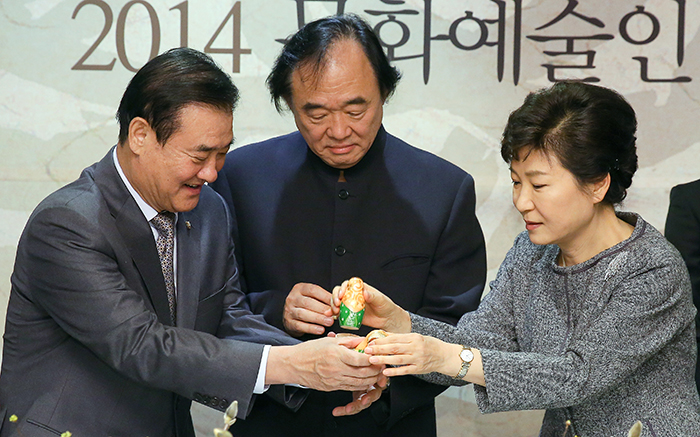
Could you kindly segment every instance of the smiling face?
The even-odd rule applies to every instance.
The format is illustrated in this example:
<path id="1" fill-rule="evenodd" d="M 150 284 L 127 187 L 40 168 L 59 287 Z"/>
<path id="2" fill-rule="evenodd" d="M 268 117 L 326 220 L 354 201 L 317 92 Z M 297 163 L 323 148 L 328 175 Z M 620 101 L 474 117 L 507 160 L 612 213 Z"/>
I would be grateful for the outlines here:
<path id="1" fill-rule="evenodd" d="M 127 177 L 136 190 L 147 203 L 157 211 L 185 212 L 196 207 L 203 184 L 215 181 L 219 170 L 223 167 L 225 156 L 233 140 L 231 113 L 206 106 L 191 104 L 179 111 L 179 129 L 163 144 L 158 143 L 155 133 L 144 119 L 136 118 L 131 122 L 129 136 L 129 147 L 133 153 L 129 172 L 125 166 Z"/>
<path id="2" fill-rule="evenodd" d="M 359 44 L 351 40 L 339 40 L 329 50 L 319 72 L 314 73 L 310 67 L 302 65 L 292 73 L 292 93 L 289 105 L 294 115 L 296 124 L 311 150 L 329 166 L 340 169 L 350 168 L 359 162 L 368 151 L 374 140 L 382 122 L 384 103 L 374 71 L 367 57 Z"/>
<path id="3" fill-rule="evenodd" d="M 513 183 L 513 203 L 523 217 L 531 241 L 538 245 L 555 244 L 562 248 L 574 247 L 587 244 L 587 240 L 595 231 L 591 225 L 599 211 L 599 204 L 602 199 L 594 184 L 580 186 L 572 173 L 565 169 L 556 158 L 541 151 L 525 148 L 519 152 L 518 160 L 511 161 L 511 176 Z"/>

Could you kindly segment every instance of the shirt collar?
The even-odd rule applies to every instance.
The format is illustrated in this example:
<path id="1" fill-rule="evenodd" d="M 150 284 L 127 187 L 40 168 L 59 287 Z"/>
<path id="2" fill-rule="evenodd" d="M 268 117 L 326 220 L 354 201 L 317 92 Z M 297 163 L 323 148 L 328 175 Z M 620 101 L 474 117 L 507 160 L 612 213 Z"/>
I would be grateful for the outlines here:
<path id="1" fill-rule="evenodd" d="M 343 171 L 346 176 L 355 177 L 372 172 L 371 168 L 377 165 L 378 162 L 381 162 L 384 152 L 387 134 L 382 124 L 381 125 L 373 143 L 367 152 L 358 163 L 351 167 Z M 336 182 L 340 170 L 332 167 L 328 165 L 309 148 L 305 141 L 302 143 L 306 146 L 308 159 L 316 169 Z"/>
<path id="2" fill-rule="evenodd" d="M 141 197 L 131 184 L 124 173 L 117 156 L 117 147 L 122 147 L 118 144 L 113 150 L 113 160 L 117 171 L 132 197 L 136 202 L 139 208 L 148 222 L 155 217 L 159 213 L 154 208 L 147 204 L 145 200 Z"/>

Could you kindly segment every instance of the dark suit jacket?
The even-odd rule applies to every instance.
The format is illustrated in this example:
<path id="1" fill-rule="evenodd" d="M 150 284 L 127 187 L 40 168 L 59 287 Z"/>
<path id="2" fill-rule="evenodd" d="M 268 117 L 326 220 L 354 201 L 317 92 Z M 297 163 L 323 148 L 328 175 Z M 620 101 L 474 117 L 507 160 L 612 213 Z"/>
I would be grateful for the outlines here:
<path id="1" fill-rule="evenodd" d="M 677 186 L 671 189 L 669 209 L 665 226 L 665 236 L 680 252 L 688 268 L 690 276 L 695 307 L 700 308 L 700 180 L 695 181 Z M 700 352 L 700 311 L 696 316 L 696 335 Z M 696 383 L 700 391 L 700 361 L 696 366 Z"/>
<path id="2" fill-rule="evenodd" d="M 244 413 L 249 409 L 263 346 L 239 340 L 263 341 L 272 345 L 296 342 L 247 311 L 239 285 L 232 241 L 225 234 L 231 223 L 227 208 L 219 196 L 209 188 L 204 186 L 197 209 L 180 215 L 177 226 L 178 283 L 177 328 L 171 327 L 164 281 L 151 228 L 118 175 L 110 152 L 102 161 L 85 170 L 79 179 L 47 197 L 33 212 L 19 242 L 5 329 L 2 370 L 0 377 L 0 435 L 54 436 L 68 430 L 77 436 L 195 436 L 188 410 L 191 398 L 222 410 L 235 399 Z M 219 340 L 214 335 L 232 337 L 237 340 Z M 11 414 L 19 417 L 17 423 L 9 423 Z"/>
<path id="3" fill-rule="evenodd" d="M 328 290 L 353 276 L 358 276 L 385 293 L 403 308 L 422 315 L 455 324 L 461 315 L 478 307 L 485 281 L 486 265 L 483 235 L 475 215 L 475 196 L 473 179 L 461 169 L 434 155 L 417 149 L 390 135 L 382 128 L 365 157 L 355 166 L 345 171 L 347 182 L 338 182 L 339 171 L 326 165 L 311 152 L 299 132 L 234 150 L 228 154 L 225 165 L 213 187 L 223 196 L 232 209 L 235 221 L 236 257 L 241 268 L 242 284 L 254 313 L 262 314 L 269 323 L 281 328 L 284 300 L 295 283 L 302 282 L 314 283 Z M 322 435 L 337 426 L 336 435 L 351 435 L 354 429 L 363 436 L 384 435 L 388 429 L 397 434 L 428 436 L 435 434 L 434 397 L 445 389 L 411 377 L 393 378 L 387 393 L 364 414 L 341 419 L 331 418 L 331 409 L 350 400 L 348 393 L 312 394 L 296 415 L 261 397 L 250 416 L 235 427 L 233 434 L 239 437 L 250 435 Z M 280 419 L 271 421 L 265 417 L 273 414 Z M 370 328 L 363 327 L 359 334 L 365 334 Z"/>

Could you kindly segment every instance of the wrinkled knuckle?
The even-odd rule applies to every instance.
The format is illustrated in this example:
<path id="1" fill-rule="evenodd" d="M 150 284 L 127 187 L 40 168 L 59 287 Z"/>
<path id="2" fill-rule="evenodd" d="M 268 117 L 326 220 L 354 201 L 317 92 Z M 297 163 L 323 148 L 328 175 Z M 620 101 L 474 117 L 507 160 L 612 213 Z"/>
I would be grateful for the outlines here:
<path id="1" fill-rule="evenodd" d="M 285 316 L 289 318 L 293 318 L 294 314 L 294 308 L 290 306 L 286 306 L 284 310 L 284 312 Z"/>

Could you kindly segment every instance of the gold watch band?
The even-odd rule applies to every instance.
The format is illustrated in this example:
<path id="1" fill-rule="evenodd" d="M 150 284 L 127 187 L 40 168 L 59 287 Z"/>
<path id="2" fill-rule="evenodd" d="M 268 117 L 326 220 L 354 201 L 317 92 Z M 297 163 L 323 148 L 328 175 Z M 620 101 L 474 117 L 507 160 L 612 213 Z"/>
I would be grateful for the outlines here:
<path id="1" fill-rule="evenodd" d="M 466 375 L 469 369 L 471 362 L 474 357 L 473 353 L 470 348 L 466 347 L 467 346 L 462 345 L 462 349 L 460 352 L 459 357 L 462 361 L 462 365 L 458 373 L 454 379 L 463 379 Z"/>

